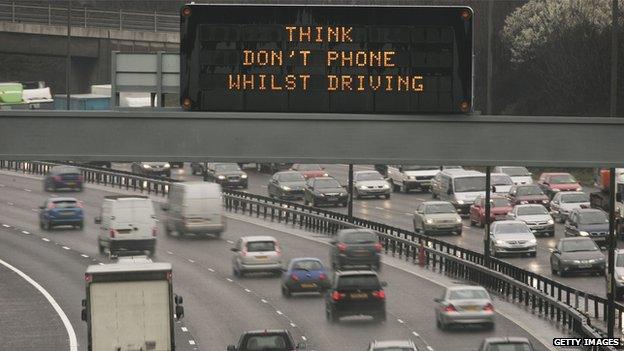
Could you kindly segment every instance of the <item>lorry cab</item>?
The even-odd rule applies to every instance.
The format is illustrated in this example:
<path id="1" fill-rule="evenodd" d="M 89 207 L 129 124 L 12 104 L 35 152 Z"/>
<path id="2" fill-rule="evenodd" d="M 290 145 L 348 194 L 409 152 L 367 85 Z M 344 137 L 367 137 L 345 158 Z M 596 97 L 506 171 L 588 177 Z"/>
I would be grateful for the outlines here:
<path id="1" fill-rule="evenodd" d="M 470 207 L 478 196 L 485 195 L 485 174 L 477 171 L 458 169 L 449 169 L 438 173 L 432 181 L 432 197 L 451 202 L 459 213 L 468 214 Z"/>
<path id="2" fill-rule="evenodd" d="M 157 223 L 152 202 L 147 196 L 131 195 L 114 195 L 112 196 L 106 196 L 103 202 L 100 216 L 95 218 L 95 223 L 100 225 L 98 236 L 98 244 L 100 253 L 104 254 L 107 249 L 112 256 L 117 256 L 121 253 L 128 253 L 137 252 L 142 253 L 147 251 L 151 257 L 155 253 L 155 249 L 157 230 Z"/>
<path id="3" fill-rule="evenodd" d="M 220 237 L 226 226 L 225 218 L 223 212 L 221 190 L 221 186 L 215 183 L 201 182 L 185 182 L 183 183 L 173 183 L 169 191 L 168 202 L 161 206 L 165 216 L 164 230 L 167 235 L 174 231 L 181 235 L 190 233 L 203 235 L 210 234 Z"/>

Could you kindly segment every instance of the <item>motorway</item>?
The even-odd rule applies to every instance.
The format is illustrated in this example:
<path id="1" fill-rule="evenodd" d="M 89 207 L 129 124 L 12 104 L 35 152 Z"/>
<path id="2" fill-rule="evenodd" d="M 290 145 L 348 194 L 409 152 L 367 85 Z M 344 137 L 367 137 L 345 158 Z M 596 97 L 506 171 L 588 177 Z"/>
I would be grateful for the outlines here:
<path id="1" fill-rule="evenodd" d="M 355 216 L 409 230 L 413 230 L 413 214 L 419 203 L 423 201 L 432 200 L 431 193 L 415 191 L 408 193 L 393 193 L 391 199 L 354 199 L 354 205 L 353 212 Z M 510 256 L 501 258 L 517 266 L 561 282 L 566 285 L 601 296 L 606 297 L 604 277 L 585 274 L 572 276 L 560 277 L 551 273 L 550 266 L 550 253 L 549 248 L 555 247 L 558 240 L 564 237 L 564 229 L 562 224 L 556 223 L 556 233 L 554 237 L 537 237 L 538 243 L 537 258 Z M 477 252 L 483 252 L 484 229 L 470 226 L 468 218 L 464 218 L 464 228 L 462 236 L 438 236 L 443 240 Z M 245 169 L 249 176 L 249 187 L 248 192 L 267 196 L 267 185 L 269 181 L 270 175 L 266 173 L 261 173 L 252 168 Z M 348 167 L 344 165 L 323 165 L 328 174 L 336 178 L 344 185 L 348 184 Z M 201 180 L 203 177 L 191 175 L 190 169 L 186 163 L 183 170 L 173 169 L 172 174 L 173 178 L 184 180 Z M 330 210 L 346 214 L 348 209 L 342 207 L 329 208 Z M 125 164 L 113 164 L 114 169 L 130 170 Z M 373 166 L 360 166 L 356 165 L 353 170 L 372 170 Z M 622 246 L 621 241 L 617 244 Z"/>
<path id="2" fill-rule="evenodd" d="M 261 275 L 237 279 L 232 276 L 230 247 L 235 240 L 244 235 L 272 235 L 281 242 L 286 259 L 303 256 L 316 256 L 328 263 L 328 250 L 325 243 L 303 239 L 285 232 L 280 224 L 255 225 L 245 220 L 229 218 L 227 230 L 221 240 L 168 237 L 159 236 L 155 260 L 171 262 L 174 268 L 174 291 L 185 298 L 186 317 L 176 327 L 177 350 L 224 350 L 227 345 L 235 342 L 243 331 L 252 329 L 275 328 L 289 328 L 299 341 L 306 340 L 310 350 L 363 350 L 371 340 L 412 338 L 422 349 L 437 350 L 474 350 L 484 337 L 496 335 L 517 335 L 531 338 L 537 350 L 547 350 L 544 346 L 513 322 L 499 314 L 495 331 L 472 329 L 444 332 L 436 329 L 433 317 L 433 299 L 443 293 L 440 286 L 405 271 L 388 266 L 382 271 L 382 278 L 388 282 L 388 311 L 391 317 L 383 325 L 357 319 L 330 326 L 325 320 L 322 300 L 317 295 L 288 299 L 282 298 L 276 278 Z M 113 194 L 112 190 L 87 184 L 84 192 L 68 194 L 84 201 L 86 217 L 84 231 L 57 228 L 48 233 L 38 228 L 36 208 L 51 194 L 43 193 L 40 177 L 0 173 L 0 258 L 23 271 L 48 290 L 68 316 L 77 334 L 79 350 L 86 350 L 86 326 L 80 319 L 80 302 L 84 295 L 83 275 L 87 265 L 109 261 L 97 253 L 96 230 L 93 220 L 105 195 Z M 36 305 L 43 321 L 49 322 L 49 326 L 31 325 L 42 330 L 37 334 L 48 333 L 58 340 L 60 324 L 58 318 L 44 302 L 38 301 Z M 260 191 L 266 183 L 259 180 L 269 176 L 253 174 L 251 191 Z M 31 290 L 27 285 L 24 289 L 24 299 L 32 299 Z M 367 210 L 363 200 L 357 207 L 359 216 Z M 48 350 L 67 350 L 50 341 Z M 11 350 L 32 350 L 27 345 Z M 405 202 L 411 201 L 412 195 L 405 195 Z M 386 212 L 381 217 L 394 217 Z M 16 331 L 15 340 L 22 336 Z M 403 198 L 396 195 L 391 201 Z M 384 201 L 375 201 L 383 206 Z M 33 332 L 26 329 L 24 334 Z"/>

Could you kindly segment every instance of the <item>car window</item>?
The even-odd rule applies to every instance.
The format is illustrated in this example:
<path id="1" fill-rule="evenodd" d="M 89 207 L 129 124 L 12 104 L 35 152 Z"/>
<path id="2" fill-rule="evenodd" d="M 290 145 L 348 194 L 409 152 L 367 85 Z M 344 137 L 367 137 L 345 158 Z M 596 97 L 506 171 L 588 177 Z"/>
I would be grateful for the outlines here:
<path id="1" fill-rule="evenodd" d="M 250 252 L 274 251 L 275 251 L 275 242 L 271 241 L 254 241 L 252 242 L 247 242 L 246 247 L 247 245 L 247 251 Z"/>
<path id="2" fill-rule="evenodd" d="M 268 334 L 266 335 L 255 335 L 248 337 L 246 341 L 244 346 L 245 350 L 252 351 L 283 351 L 290 350 L 292 346 L 288 339 L 284 335 L 278 334 Z"/>
<path id="3" fill-rule="evenodd" d="M 503 175 L 492 175 L 491 178 L 491 185 L 511 185 L 514 183 L 513 182 L 509 176 Z"/>
<path id="4" fill-rule="evenodd" d="M 333 179 L 316 179 L 314 183 L 314 187 L 317 188 L 340 188 L 341 186 L 337 180 Z"/>
<path id="5" fill-rule="evenodd" d="M 517 214 L 521 216 L 524 215 L 537 215 L 548 214 L 548 210 L 543 206 L 539 205 L 541 206 L 521 206 L 517 207 Z"/>
<path id="6" fill-rule="evenodd" d="M 589 195 L 585 193 L 581 193 L 583 194 L 561 194 L 560 197 L 560 201 L 563 203 L 580 203 L 589 202 Z"/>
<path id="7" fill-rule="evenodd" d="M 361 288 L 376 289 L 380 289 L 381 287 L 378 277 L 375 275 L 354 275 L 348 276 L 344 275 L 339 278 L 337 285 L 338 289 L 345 288 Z"/>
<path id="8" fill-rule="evenodd" d="M 323 268 L 322 264 L 318 261 L 314 260 L 300 260 L 302 261 L 297 261 L 292 265 L 292 269 L 295 270 L 319 270 L 323 269 Z"/>
<path id="9" fill-rule="evenodd" d="M 282 182 L 292 182 L 303 181 L 306 179 L 300 173 L 296 173 L 292 172 L 294 173 L 284 173 L 277 175 L 277 179 Z"/>
<path id="10" fill-rule="evenodd" d="M 497 234 L 505 234 L 526 233 L 530 233 L 530 229 L 523 223 L 499 223 L 499 224 L 495 226 L 495 228 L 494 232 Z"/>
<path id="11" fill-rule="evenodd" d="M 374 243 L 378 242 L 378 238 L 376 234 L 368 232 L 354 232 L 352 233 L 348 233 L 343 236 L 342 242 L 346 243 L 357 244 L 361 244 Z"/>
<path id="12" fill-rule="evenodd" d="M 456 178 L 453 185 L 454 189 L 454 192 L 458 193 L 465 192 L 476 192 L 485 191 L 485 176 L 477 176 L 475 177 L 466 177 Z"/>
<path id="13" fill-rule="evenodd" d="M 605 212 L 592 212 L 594 211 L 590 212 L 581 213 L 579 217 L 579 223 L 582 224 L 601 224 L 608 223 L 609 221 Z"/>
<path id="14" fill-rule="evenodd" d="M 494 343 L 496 344 L 492 344 L 488 345 L 487 351 L 533 351 L 530 345 L 525 343 Z"/>
<path id="15" fill-rule="evenodd" d="M 77 202 L 74 200 L 61 200 L 59 201 L 55 201 L 51 202 L 53 203 L 55 208 L 73 208 L 77 207 Z"/>
<path id="16" fill-rule="evenodd" d="M 300 164 L 297 169 L 301 171 L 318 171 L 322 170 L 321 166 L 318 164 Z"/>
<path id="17" fill-rule="evenodd" d="M 403 171 L 424 170 L 439 170 L 439 167 L 433 166 L 426 166 L 408 165 L 403 165 L 401 166 Z"/>
<path id="18" fill-rule="evenodd" d="M 429 204 L 425 206 L 425 214 L 431 214 L 450 213 L 456 213 L 456 211 L 453 205 L 449 203 L 442 203 L 438 204 Z"/>
<path id="19" fill-rule="evenodd" d="M 569 252 L 590 251 L 598 251 L 599 249 L 595 243 L 591 238 L 587 240 L 568 240 L 562 242 L 560 250 L 563 252 Z"/>
<path id="20" fill-rule="evenodd" d="M 508 199 L 502 198 L 494 198 L 490 200 L 490 202 L 492 207 L 510 207 L 511 205 Z"/>
<path id="21" fill-rule="evenodd" d="M 355 180 L 360 181 L 382 180 L 384 180 L 384 178 L 377 172 L 366 172 L 364 173 L 359 173 L 355 175 Z"/>
<path id="22" fill-rule="evenodd" d="M 474 299 L 489 299 L 488 294 L 484 290 L 478 289 L 467 289 L 463 290 L 452 290 L 450 291 L 448 299 L 451 300 Z"/>
<path id="23" fill-rule="evenodd" d="M 618 267 L 624 267 L 624 253 L 621 253 L 617 255 L 616 260 L 615 266 Z"/>
<path id="24" fill-rule="evenodd" d="M 529 176 L 530 172 L 524 167 L 505 167 L 501 168 L 502 173 L 506 173 L 510 176 Z"/>
<path id="25" fill-rule="evenodd" d="M 554 175 L 550 177 L 549 182 L 553 184 L 562 184 L 577 183 L 576 179 L 571 175 L 569 174 L 564 174 L 560 175 Z"/>
<path id="26" fill-rule="evenodd" d="M 218 172 L 237 171 L 241 170 L 240 169 L 240 167 L 236 164 L 218 164 L 216 165 L 215 166 L 215 171 Z"/>
<path id="27" fill-rule="evenodd" d="M 525 186 L 521 187 L 518 187 L 516 190 L 518 196 L 524 196 L 539 195 L 543 195 L 543 193 L 541 189 L 537 186 Z"/>

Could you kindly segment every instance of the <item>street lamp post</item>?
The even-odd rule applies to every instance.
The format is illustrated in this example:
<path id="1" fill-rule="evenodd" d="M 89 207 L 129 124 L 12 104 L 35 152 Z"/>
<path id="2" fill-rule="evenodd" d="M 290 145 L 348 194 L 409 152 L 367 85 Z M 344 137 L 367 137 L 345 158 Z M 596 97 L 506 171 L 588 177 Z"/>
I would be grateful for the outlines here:
<path id="1" fill-rule="evenodd" d="M 491 166 L 486 166 L 485 193 L 485 224 L 484 251 L 485 263 L 487 267 L 489 267 L 490 255 L 491 255 L 490 250 L 490 214 L 491 208 L 490 204 L 491 192 Z"/>

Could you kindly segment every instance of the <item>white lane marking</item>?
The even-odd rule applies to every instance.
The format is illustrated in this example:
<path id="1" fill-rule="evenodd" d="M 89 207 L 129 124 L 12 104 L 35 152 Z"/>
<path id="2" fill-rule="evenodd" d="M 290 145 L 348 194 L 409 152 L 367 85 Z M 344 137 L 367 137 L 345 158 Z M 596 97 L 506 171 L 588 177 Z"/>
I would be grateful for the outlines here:
<path id="1" fill-rule="evenodd" d="M 227 243 L 232 244 L 233 244 L 235 243 L 231 240 L 227 240 Z"/>
<path id="2" fill-rule="evenodd" d="M 41 240 L 48 242 L 50 242 L 50 239 L 43 237 L 45 238 L 41 238 Z"/>
<path id="3" fill-rule="evenodd" d="M 24 188 L 23 190 L 27 192 L 32 192 L 32 190 L 30 189 Z"/>
<path id="4" fill-rule="evenodd" d="M 105 264 L 100 262 L 99 265 L 103 265 Z"/>
<path id="5" fill-rule="evenodd" d="M 191 345 L 195 345 L 196 344 L 194 340 L 189 340 L 189 344 Z"/>
<path id="6" fill-rule="evenodd" d="M 10 206 L 13 206 L 15 204 L 12 202 L 8 202 L 6 203 Z"/>
<path id="7" fill-rule="evenodd" d="M 226 278 L 226 279 L 228 282 L 232 282 L 234 281 L 230 278 Z"/>
<path id="8" fill-rule="evenodd" d="M 30 232 L 23 230 L 25 231 L 21 231 L 22 235 L 23 234 L 29 235 L 30 233 Z"/>
<path id="9" fill-rule="evenodd" d="M 166 251 L 167 254 L 173 255 L 173 252 L 169 251 Z"/>
<path id="10" fill-rule="evenodd" d="M 301 336 L 302 340 L 307 341 L 307 338 L 305 336 Z"/>
<path id="11" fill-rule="evenodd" d="M 261 299 L 261 302 L 266 304 L 267 302 L 268 304 L 268 301 L 264 299 Z"/>
<path id="12" fill-rule="evenodd" d="M 188 329 L 185 327 L 181 327 L 181 330 L 184 332 L 188 332 Z"/>
<path id="13" fill-rule="evenodd" d="M 296 327 L 295 323 L 291 322 L 290 323 L 291 327 L 294 327 L 292 328 Z"/>
<path id="14" fill-rule="evenodd" d="M 208 268 L 208 271 L 213 272 L 215 272 L 215 270 L 211 268 Z"/>
<path id="15" fill-rule="evenodd" d="M 283 312 L 282 312 L 278 310 L 275 312 L 279 315 L 283 315 Z"/>
<path id="16" fill-rule="evenodd" d="M 397 319 L 397 322 L 401 324 L 404 324 L 404 321 L 401 319 Z"/>
<path id="17" fill-rule="evenodd" d="M 39 291 L 47 300 L 52 306 L 61 319 L 69 337 L 69 351 L 78 351 L 77 343 L 77 339 L 76 334 L 72 325 L 67 316 L 52 296 L 39 284 L 37 282 L 21 271 L 8 263 L 0 259 L 0 263 L 17 274 L 29 283 Z"/>
<path id="18" fill-rule="evenodd" d="M 63 249 L 66 250 L 70 250 L 70 248 L 66 246 L 62 246 Z"/>
<path id="19" fill-rule="evenodd" d="M 427 346 L 427 349 L 430 351 L 434 351 L 434 350 L 431 346 Z"/>
<path id="20" fill-rule="evenodd" d="M 412 330 L 412 334 L 417 337 L 421 337 L 420 336 L 417 332 L 413 331 Z"/>
<path id="21" fill-rule="evenodd" d="M 468 229 L 472 228 L 469 226 L 465 226 L 464 224 L 463 228 Z"/>
<path id="22" fill-rule="evenodd" d="M 376 206 L 375 205 L 375 209 L 380 210 L 384 210 L 384 208 Z"/>
<path id="23" fill-rule="evenodd" d="M 6 224 L 3 224 L 3 227 L 8 228 L 12 227 L 11 226 Z"/>
<path id="24" fill-rule="evenodd" d="M 406 212 L 404 214 L 408 216 L 412 216 L 414 214 Z"/>
<path id="25" fill-rule="evenodd" d="M 191 259 L 186 259 L 189 261 L 187 262 L 194 263 L 195 263 L 195 261 Z"/>
<path id="26" fill-rule="evenodd" d="M 89 258 L 89 256 L 85 254 L 81 254 L 81 256 L 85 258 Z"/>
<path id="27" fill-rule="evenodd" d="M 247 288 L 243 289 L 246 291 L 244 292 L 250 293 L 251 291 L 251 290 Z"/>

